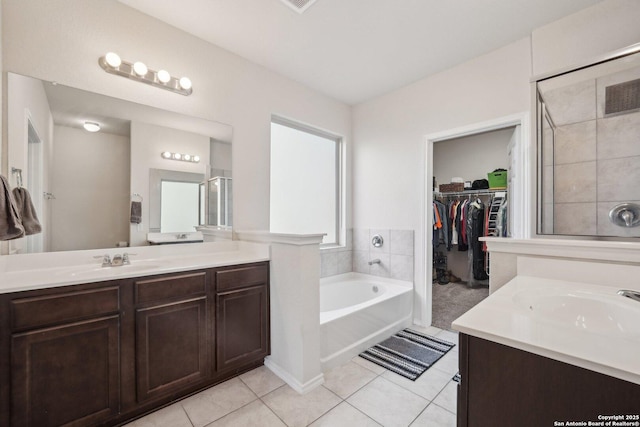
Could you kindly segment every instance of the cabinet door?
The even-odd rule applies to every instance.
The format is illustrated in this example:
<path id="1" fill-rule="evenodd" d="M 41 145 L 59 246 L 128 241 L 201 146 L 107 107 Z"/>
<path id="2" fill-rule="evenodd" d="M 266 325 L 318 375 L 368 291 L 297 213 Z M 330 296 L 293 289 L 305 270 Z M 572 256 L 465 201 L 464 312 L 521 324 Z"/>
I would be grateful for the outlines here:
<path id="1" fill-rule="evenodd" d="M 226 292 L 219 292 L 216 296 L 217 370 L 222 371 L 237 369 L 248 363 L 258 361 L 268 355 L 268 301 L 267 286 L 263 285 Z"/>
<path id="2" fill-rule="evenodd" d="M 12 426 L 32 426 L 37 427 L 58 426 L 93 425 L 118 414 L 119 408 L 119 316 L 111 316 L 12 335 L 12 384 L 11 388 L 12 402 Z"/>
<path id="3" fill-rule="evenodd" d="M 206 343 L 207 332 L 206 309 L 206 297 L 202 297 L 148 307 L 136 310 L 136 377 L 138 402 L 179 390 L 207 379 L 208 353 Z"/>

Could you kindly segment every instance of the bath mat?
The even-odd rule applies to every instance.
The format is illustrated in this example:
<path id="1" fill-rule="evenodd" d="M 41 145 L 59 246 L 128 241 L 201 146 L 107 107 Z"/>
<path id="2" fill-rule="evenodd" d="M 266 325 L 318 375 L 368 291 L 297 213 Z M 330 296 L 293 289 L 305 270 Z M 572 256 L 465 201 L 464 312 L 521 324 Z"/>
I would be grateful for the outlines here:
<path id="1" fill-rule="evenodd" d="M 363 352 L 359 356 L 398 374 L 414 381 L 423 373 L 450 350 L 455 344 L 408 329 L 405 329 Z"/>

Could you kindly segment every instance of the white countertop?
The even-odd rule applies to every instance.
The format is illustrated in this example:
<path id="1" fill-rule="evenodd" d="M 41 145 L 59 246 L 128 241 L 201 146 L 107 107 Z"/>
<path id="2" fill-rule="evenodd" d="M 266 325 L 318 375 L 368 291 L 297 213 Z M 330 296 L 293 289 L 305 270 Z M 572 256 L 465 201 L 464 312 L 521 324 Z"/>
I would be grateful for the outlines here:
<path id="1" fill-rule="evenodd" d="M 452 323 L 453 329 L 469 335 L 499 343 L 635 383 L 640 385 L 640 303 L 616 294 L 619 289 L 640 290 L 638 284 L 622 283 L 618 286 L 606 286 L 524 276 L 518 276 Z"/>
<path id="2" fill-rule="evenodd" d="M 100 250 L 75 251 L 38 254 L 12 255 L 0 257 L 0 293 L 6 293 L 79 284 L 192 270 L 264 261 L 270 260 L 268 245 L 256 243 L 230 241 L 228 242 L 198 243 L 181 245 L 168 245 Z M 117 267 L 102 267 L 100 257 L 106 254 L 112 255 L 125 253 L 136 254 L 131 256 L 131 264 Z"/>

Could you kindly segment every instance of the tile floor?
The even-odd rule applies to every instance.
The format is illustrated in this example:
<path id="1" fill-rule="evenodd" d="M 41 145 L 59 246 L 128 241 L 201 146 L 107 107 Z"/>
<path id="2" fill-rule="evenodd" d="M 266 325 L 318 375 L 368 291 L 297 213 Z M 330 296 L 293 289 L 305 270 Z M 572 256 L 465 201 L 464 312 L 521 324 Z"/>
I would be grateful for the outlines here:
<path id="1" fill-rule="evenodd" d="M 456 383 L 451 380 L 458 370 L 458 345 L 414 382 L 359 357 L 326 373 L 324 384 L 304 395 L 299 394 L 263 366 L 220 384 L 128 424 L 126 427 L 189 427 L 254 426 L 325 427 L 412 426 L 447 427 L 456 425 Z M 432 327 L 424 328 L 413 325 L 413 329 L 457 343 L 457 333 Z"/>

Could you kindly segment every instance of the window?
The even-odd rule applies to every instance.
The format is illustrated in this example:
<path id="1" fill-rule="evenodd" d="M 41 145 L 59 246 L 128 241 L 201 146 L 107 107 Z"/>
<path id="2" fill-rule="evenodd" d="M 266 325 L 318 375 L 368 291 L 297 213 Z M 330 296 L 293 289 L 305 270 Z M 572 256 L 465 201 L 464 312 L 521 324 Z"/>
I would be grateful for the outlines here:
<path id="1" fill-rule="evenodd" d="M 193 232 L 198 223 L 199 201 L 199 183 L 171 181 L 163 181 L 161 183 L 161 227 L 160 231 L 163 233 L 180 232 Z"/>
<path id="2" fill-rule="evenodd" d="M 339 245 L 342 213 L 341 192 L 341 164 L 342 138 L 328 133 L 279 118 L 272 118 L 271 127 L 270 231 L 278 233 L 307 234 L 326 233 L 322 245 Z"/>

